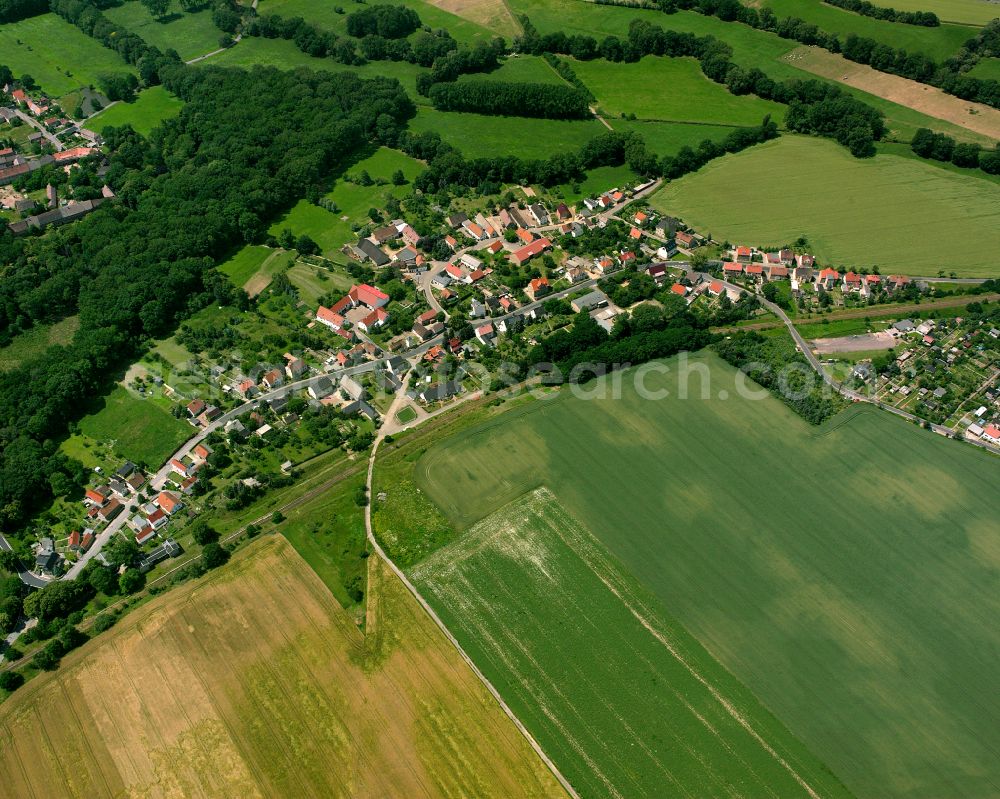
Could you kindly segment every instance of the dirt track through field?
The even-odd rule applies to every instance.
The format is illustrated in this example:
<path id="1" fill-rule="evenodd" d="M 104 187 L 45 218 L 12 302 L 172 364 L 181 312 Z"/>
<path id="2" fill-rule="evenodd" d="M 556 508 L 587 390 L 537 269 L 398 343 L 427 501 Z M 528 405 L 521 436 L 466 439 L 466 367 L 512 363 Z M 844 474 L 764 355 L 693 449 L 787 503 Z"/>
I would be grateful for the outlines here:
<path id="1" fill-rule="evenodd" d="M 837 81 L 944 121 L 950 122 L 995 140 L 1000 140 L 1000 111 L 986 105 L 965 100 L 946 94 L 938 88 L 876 70 L 868 66 L 852 62 L 840 55 L 831 53 L 818 47 L 802 46 L 785 55 L 783 59 L 799 69 Z"/>

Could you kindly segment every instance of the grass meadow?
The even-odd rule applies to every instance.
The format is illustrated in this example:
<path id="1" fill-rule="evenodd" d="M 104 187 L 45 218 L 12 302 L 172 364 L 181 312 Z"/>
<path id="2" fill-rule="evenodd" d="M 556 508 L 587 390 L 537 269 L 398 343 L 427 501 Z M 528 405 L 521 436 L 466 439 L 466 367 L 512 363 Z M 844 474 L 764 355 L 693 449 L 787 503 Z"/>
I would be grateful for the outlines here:
<path id="1" fill-rule="evenodd" d="M 984 79 L 1000 80 L 1000 58 L 983 58 L 969 71 L 969 75 L 977 78 Z"/>
<path id="2" fill-rule="evenodd" d="M 568 150 L 576 150 L 591 139 L 607 130 L 597 119 L 577 120 L 558 120 L 517 117 L 502 117 L 465 113 L 447 112 L 421 107 L 408 126 L 414 132 L 437 131 L 443 140 L 455 146 L 468 158 L 514 155 L 524 158 L 543 158 Z"/>
<path id="3" fill-rule="evenodd" d="M 281 537 L 269 537 L 239 552 L 231 563 L 146 605 L 65 659 L 58 672 L 37 677 L 0 707 L 0 756 L 7 790 L 12 796 L 111 795 L 242 796 L 423 796 L 558 797 L 561 789 L 526 742 L 397 579 L 381 563 L 371 565 L 379 598 L 369 603 L 367 631 L 364 635 L 304 560 Z"/>
<path id="4" fill-rule="evenodd" d="M 1000 187 L 996 183 L 938 168 L 932 164 L 885 154 L 860 161 L 832 141 L 786 135 L 779 139 L 714 161 L 699 171 L 671 183 L 655 196 L 653 204 L 717 238 L 767 246 L 781 244 L 806 236 L 812 249 L 824 262 L 858 268 L 878 265 L 884 273 L 899 271 L 913 275 L 935 275 L 941 270 L 974 277 L 1000 276 L 1000 266 L 991 255 L 1000 245 Z"/>
<path id="5" fill-rule="evenodd" d="M 380 148 L 367 158 L 351 166 L 346 173 L 357 176 L 362 170 L 367 171 L 372 179 L 386 181 L 385 185 L 364 186 L 339 179 L 326 197 L 336 203 L 338 209 L 335 213 L 302 200 L 273 222 L 269 231 L 276 236 L 285 228 L 291 229 L 296 236 L 304 234 L 314 239 L 320 246 L 325 256 L 333 255 L 346 243 L 356 240 L 351 224 L 362 225 L 369 221 L 368 210 L 374 207 L 382 209 L 389 195 L 401 196 L 410 190 L 410 185 L 395 186 L 388 182 L 395 171 L 400 169 L 408 181 L 413 181 L 423 167 L 421 162 L 395 150 Z"/>
<path id="6" fill-rule="evenodd" d="M 488 73 L 472 73 L 459 76 L 459 81 L 480 80 L 498 80 L 502 81 L 544 83 L 562 85 L 566 83 L 541 56 L 521 55 L 507 57 L 498 69 Z"/>
<path id="7" fill-rule="evenodd" d="M 18 335 L 7 345 L 0 349 L 0 370 L 6 371 L 15 368 L 25 361 L 42 355 L 49 346 L 68 344 L 80 326 L 79 316 L 72 316 L 50 325 L 37 325 Z"/>
<path id="8" fill-rule="evenodd" d="M 169 403 L 150 398 L 140 398 L 121 387 L 116 387 L 103 401 L 103 407 L 79 420 L 79 432 L 70 437 L 65 445 L 73 455 L 73 449 L 88 443 L 94 448 L 106 447 L 118 457 L 156 468 L 193 434 L 190 425 L 173 417 L 168 410 Z"/>
<path id="9" fill-rule="evenodd" d="M 943 22 L 947 22 L 972 25 L 984 25 L 1000 15 L 1000 11 L 992 0 L 935 0 L 930 6 L 923 0 L 893 0 L 893 7 L 900 10 L 911 11 L 933 10 Z"/>
<path id="10" fill-rule="evenodd" d="M 647 389 L 671 391 L 664 401 L 641 400 L 625 372 L 621 400 L 599 398 L 606 381 L 591 383 L 594 399 L 545 398 L 452 437 L 427 451 L 415 466 L 415 482 L 458 529 L 467 529 L 504 505 L 543 485 L 595 536 L 640 584 L 858 797 L 993 796 L 1000 774 L 993 752 L 999 747 L 1000 678 L 989 656 L 1000 644 L 995 618 L 1000 609 L 996 564 L 1000 562 L 1000 533 L 989 497 L 1000 476 L 1000 462 L 980 451 L 939 437 L 874 410 L 849 410 L 822 429 L 812 428 L 764 391 L 756 402 L 737 397 L 739 373 L 711 354 L 699 354 L 684 368 L 677 358 L 664 363 L 669 373 L 650 372 L 644 378 Z M 618 689 L 602 679 L 561 681 L 574 665 L 566 660 L 555 675 L 570 704 L 593 709 Z M 532 569 L 548 568 L 552 580 L 561 579 L 561 568 L 524 548 L 525 583 L 509 583 L 510 592 L 534 591 Z M 593 616 L 589 593 L 584 612 L 546 630 L 552 645 Z M 689 398 L 682 401 L 677 377 L 690 368 Z M 485 587 L 495 578 L 475 573 Z M 653 700 L 641 694 L 640 711 Z M 572 729 L 570 716 L 555 719 Z"/>
<path id="11" fill-rule="evenodd" d="M 736 785 L 745 796 L 809 796 L 802 782 L 826 797 L 847 796 L 847 791 L 799 742 L 680 627 L 666 616 L 654 598 L 608 557 L 605 549 L 542 488 L 489 515 L 461 538 L 414 568 L 410 576 L 469 652 L 582 796 L 658 797 L 668 795 L 724 795 Z"/>
<path id="12" fill-rule="evenodd" d="M 130 125 L 140 134 L 147 135 L 162 122 L 177 115 L 185 103 L 160 86 L 154 86 L 139 92 L 134 101 L 130 103 L 118 102 L 99 112 L 87 121 L 87 126 L 98 132 L 109 126 L 114 127 Z"/>
<path id="13" fill-rule="evenodd" d="M 161 20 L 152 16 L 139 0 L 128 0 L 122 4 L 108 8 L 103 12 L 110 21 L 142 37 L 144 41 L 164 51 L 174 49 L 184 61 L 204 55 L 219 48 L 219 42 L 222 32 L 212 23 L 211 10 L 207 5 L 201 10 L 191 13 L 183 11 L 178 0 L 171 0 L 167 14 Z"/>
<path id="14" fill-rule="evenodd" d="M 786 106 L 749 95 L 737 96 L 704 76 L 697 61 L 692 58 L 669 58 L 646 56 L 637 62 L 617 64 L 600 59 L 582 62 L 572 61 L 573 69 L 598 99 L 600 108 L 613 118 L 624 113 L 634 114 L 641 119 L 674 122 L 694 122 L 729 125 L 756 125 L 769 113 L 780 125 L 783 120 Z"/>
<path id="15" fill-rule="evenodd" d="M 0 62 L 8 66 L 16 76 L 29 73 L 44 91 L 54 97 L 65 95 L 82 86 L 96 84 L 101 73 L 121 73 L 134 71 L 119 55 L 86 35 L 80 29 L 53 13 L 48 13 L 16 22 L 0 25 Z"/>

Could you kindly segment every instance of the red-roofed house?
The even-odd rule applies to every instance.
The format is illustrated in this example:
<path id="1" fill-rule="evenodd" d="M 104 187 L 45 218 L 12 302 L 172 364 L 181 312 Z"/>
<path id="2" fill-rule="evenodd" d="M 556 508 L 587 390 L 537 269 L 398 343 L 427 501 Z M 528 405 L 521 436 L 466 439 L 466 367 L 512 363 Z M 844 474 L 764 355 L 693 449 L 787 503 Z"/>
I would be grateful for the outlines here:
<path id="1" fill-rule="evenodd" d="M 167 514 L 161 509 L 157 509 L 147 517 L 146 521 L 150 525 L 153 530 L 158 529 L 166 524 L 169 520 Z"/>
<path id="2" fill-rule="evenodd" d="M 207 459 L 212 453 L 211 449 L 203 443 L 199 443 L 193 448 L 192 452 L 193 456 L 203 461 Z"/>
<path id="3" fill-rule="evenodd" d="M 629 233 L 630 238 L 636 240 L 640 240 L 642 237 L 642 231 L 635 227 L 632 227 Z"/>
<path id="4" fill-rule="evenodd" d="M 721 295 L 724 290 L 724 286 L 722 282 L 718 281 L 712 281 L 708 287 L 708 293 L 716 297 Z"/>
<path id="5" fill-rule="evenodd" d="M 79 550 L 81 545 L 81 534 L 77 531 L 72 531 L 69 536 L 68 543 L 69 548 L 75 550 Z"/>
<path id="6" fill-rule="evenodd" d="M 281 386 L 284 382 L 284 378 L 282 372 L 277 369 L 272 369 L 264 374 L 261 382 L 269 389 L 273 389 Z"/>
<path id="7" fill-rule="evenodd" d="M 526 244 L 531 243 L 535 238 L 534 234 L 530 231 L 524 228 L 518 228 L 516 232 L 518 239 L 522 242 Z"/>
<path id="8" fill-rule="evenodd" d="M 466 220 L 463 224 L 463 228 L 468 235 L 477 241 L 482 241 L 489 237 L 483 228 L 470 220 Z"/>
<path id="9" fill-rule="evenodd" d="M 86 489 L 84 502 L 97 507 L 102 507 L 107 501 L 108 494 L 103 493 L 99 490 L 91 489 Z"/>
<path id="10" fill-rule="evenodd" d="M 53 159 L 59 163 L 70 163 L 84 158 L 88 156 L 99 152 L 98 148 L 88 147 L 76 147 L 69 148 L 60 152 L 53 154 Z"/>
<path id="11" fill-rule="evenodd" d="M 162 491 L 156 497 L 155 502 L 164 513 L 170 515 L 183 507 L 178 497 L 171 493 L 166 491 Z"/>
<path id="12" fill-rule="evenodd" d="M 448 342 L 448 348 L 451 352 L 451 353 L 456 355 L 460 353 L 462 348 L 462 343 L 461 339 L 457 338 L 451 338 Z"/>
<path id="13" fill-rule="evenodd" d="M 380 290 L 367 284 L 360 284 L 352 287 L 347 296 L 350 298 L 354 305 L 362 304 L 372 309 L 379 308 L 387 304 L 390 300 L 389 296 Z"/>
<path id="14" fill-rule="evenodd" d="M 135 534 L 135 538 L 136 544 L 141 546 L 155 536 L 155 531 L 152 526 L 146 525 L 138 530 Z"/>
<path id="15" fill-rule="evenodd" d="M 817 283 L 827 289 L 832 289 L 836 284 L 840 277 L 838 270 L 827 268 L 820 271 L 817 279 Z"/>
<path id="16" fill-rule="evenodd" d="M 695 240 L 693 235 L 682 231 L 677 231 L 674 238 L 678 246 L 689 250 L 694 244 Z"/>
<path id="17" fill-rule="evenodd" d="M 94 533 L 88 530 L 83 535 L 80 547 L 82 551 L 87 551 L 90 547 L 94 540 Z"/>
<path id="18" fill-rule="evenodd" d="M 206 407 L 206 403 L 200 399 L 194 399 L 186 407 L 188 412 L 191 417 L 196 417 L 203 412 Z"/>
<path id="19" fill-rule="evenodd" d="M 679 283 L 674 283 L 671 287 L 671 292 L 679 296 L 684 297 L 687 295 L 689 289 L 683 285 Z"/>
<path id="20" fill-rule="evenodd" d="M 740 275 L 743 271 L 743 267 L 741 264 L 734 262 L 725 262 L 723 268 L 724 274 L 729 275 Z"/>
<path id="21" fill-rule="evenodd" d="M 598 260 L 595 266 L 597 271 L 602 274 L 609 272 L 614 268 L 614 262 L 609 256 L 604 256 Z"/>
<path id="22" fill-rule="evenodd" d="M 486 346 L 492 346 L 492 343 L 495 337 L 495 331 L 492 323 L 489 322 L 477 328 L 475 334 L 477 339 Z"/>
<path id="23" fill-rule="evenodd" d="M 623 266 L 631 262 L 636 260 L 636 256 L 634 252 L 630 251 L 623 251 L 619 257 L 620 261 Z"/>
<path id="24" fill-rule="evenodd" d="M 482 269 L 476 269 L 468 274 L 468 282 L 473 284 L 484 278 L 486 276 L 486 272 Z"/>
<path id="25" fill-rule="evenodd" d="M 344 326 L 346 320 L 341 314 L 334 311 L 330 308 L 321 306 L 317 309 L 316 316 L 316 320 L 325 325 L 336 332 L 339 332 Z"/>
<path id="26" fill-rule="evenodd" d="M 494 241 L 486 247 L 486 251 L 495 254 L 499 252 L 503 249 L 503 244 L 499 241 Z"/>
<path id="27" fill-rule="evenodd" d="M 458 241 L 454 237 L 450 235 L 446 235 L 444 239 L 448 247 L 454 251 L 458 248 Z"/>
<path id="28" fill-rule="evenodd" d="M 762 280 L 763 276 L 763 267 L 761 264 L 752 263 L 745 265 L 745 273 L 750 277 L 756 281 Z"/>
<path id="29" fill-rule="evenodd" d="M 907 276 L 899 275 L 892 275 L 888 277 L 886 284 L 888 288 L 893 290 L 901 288 L 907 285 L 910 281 Z"/>
<path id="30" fill-rule="evenodd" d="M 782 279 L 787 279 L 789 274 L 788 267 L 783 265 L 771 265 L 767 275 L 769 280 Z"/>
<path id="31" fill-rule="evenodd" d="M 404 241 L 413 246 L 417 246 L 421 240 L 421 237 L 410 225 L 406 224 L 401 228 L 400 233 Z"/>
<path id="32" fill-rule="evenodd" d="M 855 292 L 860 291 L 862 284 L 862 276 L 851 271 L 847 273 L 843 276 L 843 290 L 846 292 Z"/>
<path id="33" fill-rule="evenodd" d="M 519 266 L 529 261 L 534 257 L 548 250 L 551 246 L 551 242 L 546 238 L 540 238 L 525 246 L 513 252 L 510 257 L 513 263 Z"/>
<path id="34" fill-rule="evenodd" d="M 993 425 L 985 426 L 982 436 L 983 439 L 993 444 L 1000 444 L 1000 429 Z"/>
<path id="35" fill-rule="evenodd" d="M 416 320 L 418 323 L 425 325 L 435 321 L 437 316 L 437 311 L 431 309 L 419 315 Z"/>
<path id="36" fill-rule="evenodd" d="M 116 499 L 112 499 L 98 511 L 98 516 L 105 521 L 108 521 L 116 517 L 124 507 L 124 505 Z"/>
<path id="37" fill-rule="evenodd" d="M 248 378 L 241 382 L 237 387 L 237 392 L 245 399 L 249 399 L 257 394 L 257 390 L 256 385 L 253 380 Z"/>
<path id="38" fill-rule="evenodd" d="M 383 308 L 379 307 L 372 310 L 370 314 L 358 322 L 358 327 L 366 332 L 370 332 L 372 329 L 379 328 L 386 324 L 389 318 L 389 313 Z"/>
<path id="39" fill-rule="evenodd" d="M 530 284 L 525 288 L 525 292 L 532 300 L 536 300 L 549 293 L 551 289 L 549 282 L 545 277 L 533 279 L 528 283 Z"/>
<path id="40" fill-rule="evenodd" d="M 27 95 L 22 89 L 17 89 L 12 92 L 12 98 L 19 104 L 26 104 L 28 99 Z"/>
<path id="41" fill-rule="evenodd" d="M 752 248 L 744 246 L 738 246 L 735 251 L 736 255 L 736 260 L 741 263 L 751 263 L 753 252 Z"/>
<path id="42" fill-rule="evenodd" d="M 636 224 L 640 226 L 644 224 L 648 220 L 648 216 L 645 212 L 640 211 L 635 214 L 634 220 Z"/>

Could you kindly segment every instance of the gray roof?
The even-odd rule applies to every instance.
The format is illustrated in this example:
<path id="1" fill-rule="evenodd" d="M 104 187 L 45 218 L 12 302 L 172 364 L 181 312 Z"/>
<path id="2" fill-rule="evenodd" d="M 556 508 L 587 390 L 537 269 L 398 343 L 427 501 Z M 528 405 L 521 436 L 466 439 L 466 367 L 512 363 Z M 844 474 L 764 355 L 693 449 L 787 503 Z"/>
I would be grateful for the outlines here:
<path id="1" fill-rule="evenodd" d="M 100 198 L 96 199 L 69 203 L 68 205 L 39 214 L 9 225 L 10 230 L 16 234 L 24 233 L 31 227 L 43 228 L 50 225 L 59 225 L 72 221 L 88 214 L 97 208 L 104 201 Z"/>
<path id="2" fill-rule="evenodd" d="M 462 387 L 460 381 L 450 380 L 431 385 L 422 391 L 419 396 L 422 401 L 429 402 L 438 401 L 443 400 L 460 393 Z"/>
<path id="3" fill-rule="evenodd" d="M 606 305 L 609 301 L 607 296 L 601 290 L 595 290 L 572 301 L 570 305 L 579 310 L 588 310 Z"/>
<path id="4" fill-rule="evenodd" d="M 390 263 L 390 257 L 376 245 L 367 239 L 363 239 L 355 246 L 377 265 L 380 266 Z"/>

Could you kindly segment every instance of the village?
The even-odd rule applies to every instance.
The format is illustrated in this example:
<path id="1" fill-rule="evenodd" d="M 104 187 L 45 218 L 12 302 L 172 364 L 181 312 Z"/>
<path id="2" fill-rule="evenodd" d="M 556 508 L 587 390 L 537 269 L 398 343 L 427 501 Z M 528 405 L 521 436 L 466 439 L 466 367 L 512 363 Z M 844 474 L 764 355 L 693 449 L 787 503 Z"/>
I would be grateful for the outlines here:
<path id="1" fill-rule="evenodd" d="M 144 570 L 182 552 L 172 533 L 185 527 L 208 502 L 239 503 L 294 474 L 296 459 L 312 455 L 302 428 L 326 414 L 338 431 L 328 442 L 349 452 L 365 448 L 375 428 L 403 429 L 491 388 L 475 365 L 494 365 L 498 356 L 515 354 L 571 323 L 583 312 L 609 333 L 641 303 L 678 302 L 717 325 L 753 323 L 770 316 L 758 300 L 773 301 L 793 311 L 815 313 L 918 298 L 929 289 L 904 275 L 844 272 L 818 265 L 813 255 L 788 248 L 767 252 L 740 245 L 718 245 L 670 216 L 658 214 L 643 199 L 657 184 L 613 188 L 575 204 L 543 202 L 526 188 L 520 201 L 471 213 L 449 212 L 439 233 L 422 237 L 404 217 L 369 227 L 344 248 L 349 272 L 323 258 L 307 259 L 318 274 L 332 270 L 346 290 L 328 292 L 313 307 L 272 288 L 258 298 L 258 324 L 293 325 L 309 345 L 269 363 L 241 360 L 235 351 L 246 340 L 237 334 L 231 347 L 213 340 L 199 358 L 201 369 L 174 385 L 169 372 L 146 362 L 130 385 L 142 395 L 158 395 L 192 426 L 193 437 L 165 465 L 118 463 L 109 477 L 95 473 L 77 522 L 59 536 L 43 535 L 36 547 L 36 575 L 41 579 L 75 573 L 115 535 L 128 535 L 142 548 Z M 982 333 L 964 328 L 960 319 L 893 329 L 892 347 L 919 345 L 901 352 L 891 368 L 874 367 L 871 358 L 857 363 L 849 377 L 857 387 L 872 381 L 880 399 L 935 421 L 950 419 L 970 440 L 997 446 L 1000 409 L 996 347 L 985 345 Z M 964 393 L 927 385 L 927 376 L 945 372 L 972 363 L 974 389 Z M 215 340 L 210 327 L 199 335 Z M 984 336 L 995 343 L 995 329 Z"/>

